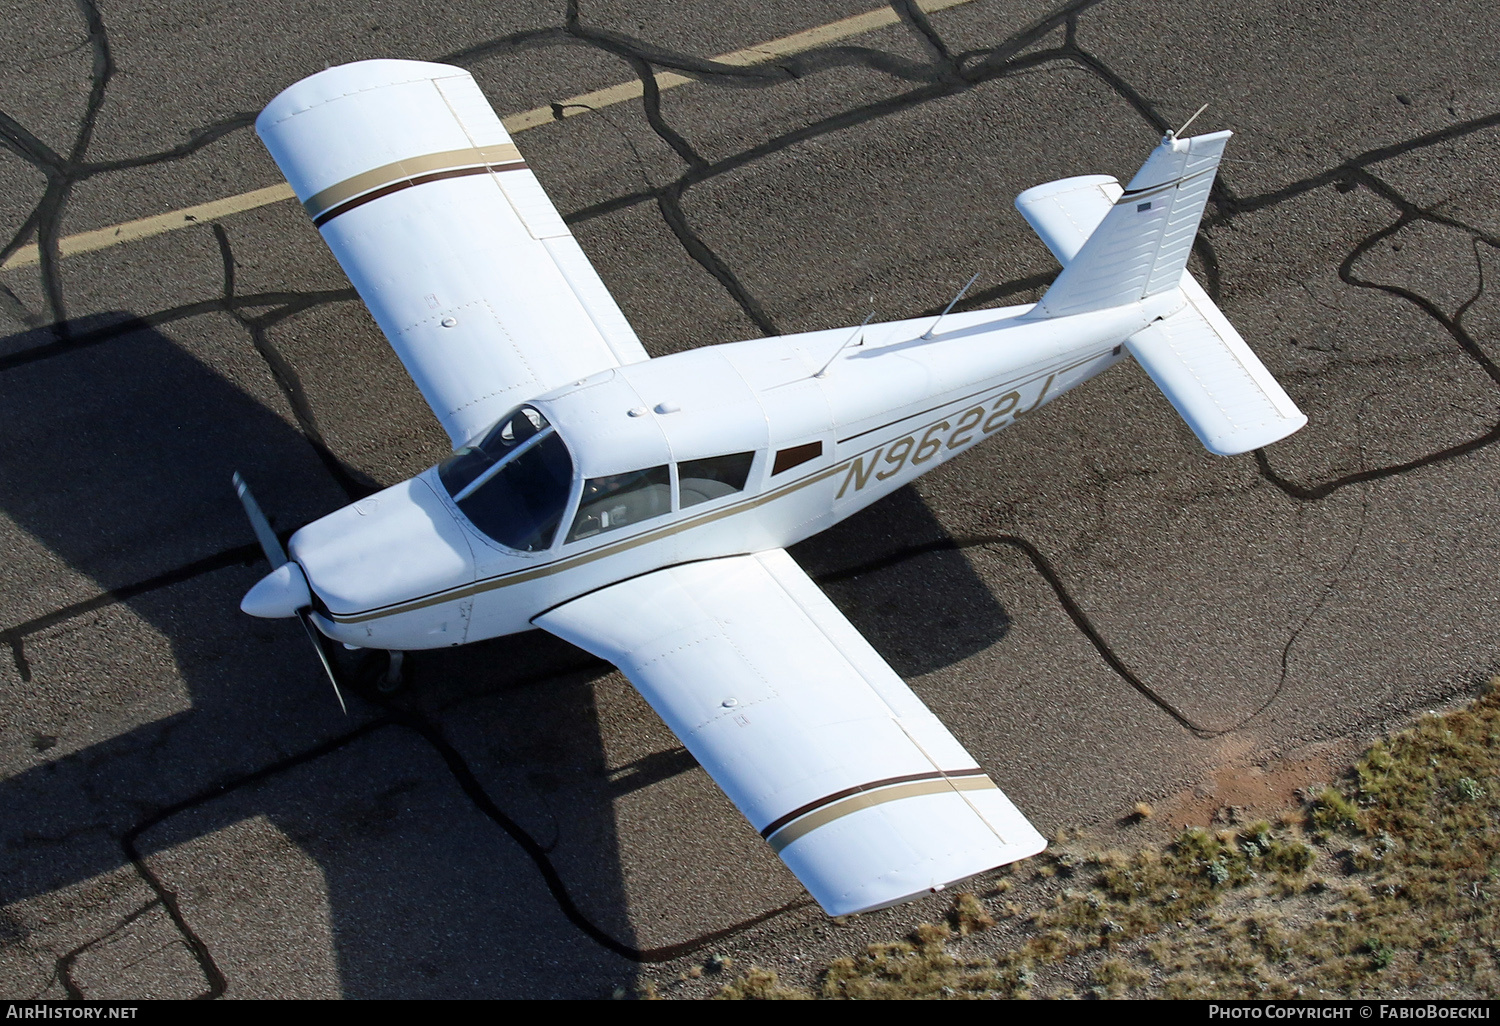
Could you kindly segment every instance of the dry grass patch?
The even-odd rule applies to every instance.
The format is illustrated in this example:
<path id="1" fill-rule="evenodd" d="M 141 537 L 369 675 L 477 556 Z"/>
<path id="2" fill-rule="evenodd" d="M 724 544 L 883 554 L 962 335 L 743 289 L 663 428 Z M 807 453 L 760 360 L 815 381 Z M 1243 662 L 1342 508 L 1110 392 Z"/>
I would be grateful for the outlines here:
<path id="1" fill-rule="evenodd" d="M 959 956 L 953 942 L 989 930 L 997 922 L 991 908 L 973 894 L 959 894 L 945 924 L 923 924 L 901 941 L 869 946 L 863 954 L 836 960 L 822 972 L 815 991 L 782 987 L 771 973 L 753 970 L 725 987 L 720 996 L 857 998 L 1070 996 L 1080 987 L 1097 997 L 1258 998 L 1385 996 L 1493 997 L 1500 993 L 1500 731 L 1500 691 L 1495 683 L 1465 710 L 1423 716 L 1416 725 L 1369 748 L 1341 785 L 1325 788 L 1299 811 L 1225 832 L 1187 829 L 1168 845 L 1135 854 L 1050 852 L 1025 864 L 1029 878 L 1006 895 L 1033 907 L 1008 904 L 1001 911 L 1022 915 L 1022 929 L 997 942 L 966 940 Z"/>

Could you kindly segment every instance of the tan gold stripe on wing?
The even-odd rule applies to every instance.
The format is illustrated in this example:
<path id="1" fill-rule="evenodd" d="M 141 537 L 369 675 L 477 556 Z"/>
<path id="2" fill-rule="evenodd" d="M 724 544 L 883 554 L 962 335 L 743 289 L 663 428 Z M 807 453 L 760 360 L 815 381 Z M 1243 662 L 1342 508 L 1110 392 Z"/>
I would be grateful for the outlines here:
<path id="1" fill-rule="evenodd" d="M 314 226 L 320 228 L 328 222 L 344 213 L 393 193 L 428 183 L 460 177 L 468 177 L 492 173 L 528 169 L 523 160 L 502 164 L 488 164 L 447 169 L 407 178 L 402 178 L 327 209 L 312 219 Z"/>
<path id="2" fill-rule="evenodd" d="M 768 838 L 770 845 L 778 853 L 797 840 L 818 828 L 852 813 L 889 802 L 907 798 L 953 792 L 998 789 L 996 784 L 985 775 L 948 777 L 897 784 L 876 790 L 862 792 L 818 809 L 789 824 Z"/>
<path id="3" fill-rule="evenodd" d="M 411 157 L 375 168 L 343 180 L 320 191 L 303 202 L 304 209 L 314 218 L 334 207 L 361 194 L 395 183 L 436 172 L 479 165 L 493 165 L 514 163 L 522 160 L 519 150 L 511 143 L 446 151 Z"/>

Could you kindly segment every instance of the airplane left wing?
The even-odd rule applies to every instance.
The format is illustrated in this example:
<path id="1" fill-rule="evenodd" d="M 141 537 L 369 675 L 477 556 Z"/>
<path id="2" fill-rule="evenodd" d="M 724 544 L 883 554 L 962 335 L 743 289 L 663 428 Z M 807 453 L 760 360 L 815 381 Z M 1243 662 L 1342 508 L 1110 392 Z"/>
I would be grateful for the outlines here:
<path id="1" fill-rule="evenodd" d="M 783 549 L 662 569 L 595 591 L 538 616 L 535 624 L 617 665 L 831 916 L 883 908 L 1043 850 L 1046 842 L 958 743 Z"/>
<path id="2" fill-rule="evenodd" d="M 267 106 L 255 123 L 258 133 L 455 445 L 461 445 L 522 401 L 600 370 L 648 359 L 640 342 L 469 73 L 460 68 L 416 61 L 370 60 L 328 69 L 288 87 Z"/>

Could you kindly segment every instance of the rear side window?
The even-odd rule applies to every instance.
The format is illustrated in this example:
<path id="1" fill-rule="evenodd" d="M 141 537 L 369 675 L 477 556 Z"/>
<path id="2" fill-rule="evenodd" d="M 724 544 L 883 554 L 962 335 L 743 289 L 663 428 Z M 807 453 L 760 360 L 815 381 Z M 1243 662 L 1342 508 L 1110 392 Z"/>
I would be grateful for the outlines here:
<path id="1" fill-rule="evenodd" d="M 822 441 L 816 441 L 778 451 L 776 455 L 771 474 L 775 476 L 808 462 L 819 458 L 822 454 Z"/>
<path id="2" fill-rule="evenodd" d="M 664 466 L 592 479 L 585 482 L 578 513 L 566 540 L 572 542 L 642 522 L 671 512 L 670 468 Z"/>
<path id="3" fill-rule="evenodd" d="M 684 508 L 742 491 L 745 487 L 754 457 L 753 451 L 678 463 L 680 507 Z"/>

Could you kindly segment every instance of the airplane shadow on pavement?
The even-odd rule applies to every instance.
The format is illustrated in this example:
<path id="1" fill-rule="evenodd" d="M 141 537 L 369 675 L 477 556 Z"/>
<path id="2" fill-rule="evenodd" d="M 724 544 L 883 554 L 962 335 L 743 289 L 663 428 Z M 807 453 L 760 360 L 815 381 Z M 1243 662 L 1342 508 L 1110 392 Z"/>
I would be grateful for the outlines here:
<path id="1" fill-rule="evenodd" d="M 382 705 L 355 696 L 343 717 L 295 621 L 255 621 L 238 612 L 239 597 L 266 570 L 228 480 L 240 469 L 282 533 L 347 501 L 300 432 L 182 344 L 117 313 L 73 323 L 74 333 L 100 340 L 0 368 L 0 526 L 10 555 L 0 577 L 8 608 L 0 632 L 14 654 L 1 694 L 0 901 L 24 924 L 24 904 L 64 890 L 67 944 L 37 936 L 30 949 L 52 947 L 69 991 L 82 996 L 184 996 L 218 992 L 356 996 L 601 996 L 632 975 L 631 962 L 596 943 L 562 912 L 543 863 L 594 928 L 627 949 L 649 947 L 656 938 L 637 936 L 641 902 L 671 903 L 671 887 L 626 886 L 622 843 L 661 859 L 675 887 L 693 889 L 702 859 L 736 859 L 738 850 L 668 835 L 621 838 L 617 805 L 625 794 L 650 805 L 652 789 L 702 770 L 671 740 L 611 766 L 595 700 L 608 666 L 541 632 L 416 656 L 412 691 Z M 945 536 L 910 488 L 797 548 L 795 554 L 813 576 L 834 576 L 829 595 L 903 677 L 928 672 L 997 642 L 1009 625 L 1004 611 L 959 552 L 925 554 L 913 572 L 942 576 L 941 602 L 911 584 L 905 565 L 846 573 L 899 549 Z M 95 879 L 136 874 L 170 896 L 177 919 L 89 898 Z M 50 343 L 48 331 L 0 339 L 0 355 Z M 152 956 L 131 960 L 120 945 L 158 919 L 158 937 L 131 940 Z M 28 944 L 25 928 L 5 928 L 0 947 Z M 529 851 L 504 829 L 495 810 L 533 843 Z M 775 867 L 781 892 L 800 894 L 790 875 Z M 752 894 L 729 910 L 762 912 Z M 775 861 L 752 844 L 746 858 Z M 704 934 L 734 923 L 703 922 Z"/>

